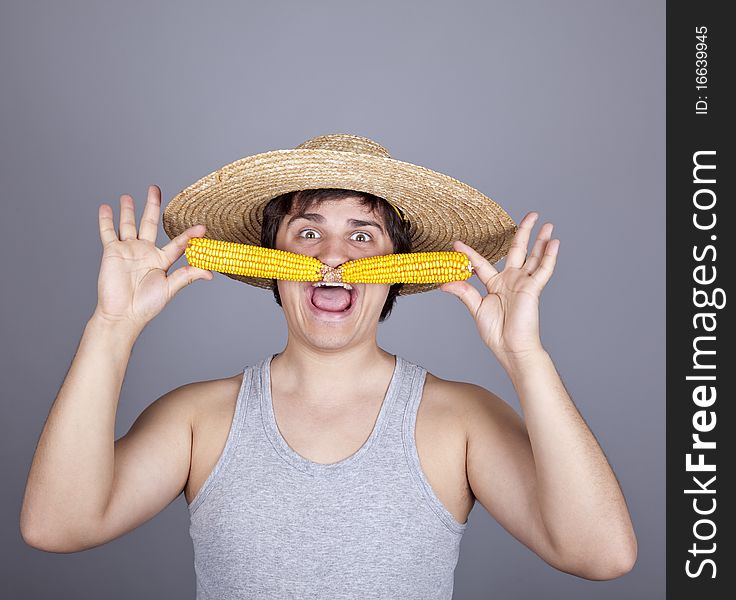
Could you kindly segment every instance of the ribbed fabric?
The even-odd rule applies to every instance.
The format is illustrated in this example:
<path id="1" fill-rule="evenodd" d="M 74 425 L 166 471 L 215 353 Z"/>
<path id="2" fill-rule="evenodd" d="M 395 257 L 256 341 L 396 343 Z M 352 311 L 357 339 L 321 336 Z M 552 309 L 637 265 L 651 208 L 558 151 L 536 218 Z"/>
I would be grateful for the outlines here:
<path id="1" fill-rule="evenodd" d="M 393 375 L 372 433 L 362 447 L 345 459 L 328 465 L 309 461 L 293 450 L 282 436 L 274 419 L 269 368 L 274 354 L 245 369 L 232 423 L 221 457 L 189 507 L 198 600 L 261 599 L 451 599 L 460 542 L 468 523 L 460 524 L 435 495 L 420 466 L 414 436 L 417 411 L 427 370 L 396 355 Z"/>

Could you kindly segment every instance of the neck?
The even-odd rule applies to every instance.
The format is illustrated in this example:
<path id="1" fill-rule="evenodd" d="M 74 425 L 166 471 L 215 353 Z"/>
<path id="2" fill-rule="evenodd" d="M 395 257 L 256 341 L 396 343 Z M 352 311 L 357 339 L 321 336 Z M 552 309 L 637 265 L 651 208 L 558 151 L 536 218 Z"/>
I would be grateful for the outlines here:
<path id="1" fill-rule="evenodd" d="M 373 396 L 376 388 L 381 386 L 390 378 L 395 366 L 394 356 L 380 348 L 374 343 L 343 349 L 338 352 L 301 347 L 297 349 L 288 342 L 286 348 L 271 360 L 271 383 L 272 389 L 278 388 L 279 392 L 292 397 L 297 397 L 305 404 L 325 408 L 343 406 L 363 401 L 366 396 Z"/>

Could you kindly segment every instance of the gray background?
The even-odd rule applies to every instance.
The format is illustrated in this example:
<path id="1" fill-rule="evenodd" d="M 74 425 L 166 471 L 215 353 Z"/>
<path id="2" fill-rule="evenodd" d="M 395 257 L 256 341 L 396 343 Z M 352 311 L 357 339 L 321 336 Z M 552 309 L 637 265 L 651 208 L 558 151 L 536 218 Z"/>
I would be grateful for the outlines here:
<path id="1" fill-rule="evenodd" d="M 5 2 L 0 15 L 2 234 L 3 257 L 0 362 L 3 385 L 1 410 L 0 577 L 7 598 L 185 598 L 194 596 L 193 558 L 184 496 L 140 528 L 106 545 L 77 554 L 44 553 L 22 544 L 17 520 L 27 472 L 44 420 L 73 358 L 85 322 L 94 309 L 101 248 L 97 228 L 97 206 L 107 201 L 119 216 L 118 195 L 131 192 L 141 215 L 147 185 L 156 182 L 163 190 L 164 202 L 201 176 L 246 155 L 294 146 L 314 135 L 345 131 L 374 138 L 398 158 L 450 174 L 490 195 L 518 222 L 529 209 L 552 223 L 561 244 L 556 271 L 541 297 L 542 339 L 578 407 L 603 446 L 623 486 L 638 534 L 639 560 L 631 574 L 610 582 L 590 582 L 552 569 L 498 526 L 479 503 L 473 509 L 456 571 L 455 598 L 662 598 L 664 594 L 664 314 L 665 1 L 372 2 L 214 2 L 206 3 Z M 122 390 L 116 436 L 123 435 L 140 412 L 158 396 L 186 382 L 228 376 L 286 344 L 285 321 L 270 293 L 218 276 L 187 288 L 148 326 L 135 346 Z M 379 345 L 422 365 L 440 377 L 476 383 L 494 391 L 520 410 L 512 384 L 480 337 L 466 308 L 450 294 L 435 291 L 399 300 L 390 319 L 379 327 Z M 169 241 L 160 228 L 159 245 Z"/>

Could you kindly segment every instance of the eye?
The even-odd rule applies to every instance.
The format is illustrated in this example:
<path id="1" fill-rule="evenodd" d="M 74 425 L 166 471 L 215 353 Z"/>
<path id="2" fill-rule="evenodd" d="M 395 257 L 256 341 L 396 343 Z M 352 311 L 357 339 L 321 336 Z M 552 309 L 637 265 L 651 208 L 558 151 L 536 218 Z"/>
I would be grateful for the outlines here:
<path id="1" fill-rule="evenodd" d="M 368 236 L 369 239 L 372 239 L 370 235 L 371 234 L 369 234 L 365 232 L 356 232 L 354 235 Z M 362 241 L 360 240 L 355 240 L 358 241 Z M 368 241 L 367 239 L 366 241 Z"/>
<path id="2" fill-rule="evenodd" d="M 309 232 L 315 232 L 316 234 L 316 230 L 312 229 L 305 229 L 301 231 L 300 232 L 300 237 L 304 237 L 307 239 L 316 239 L 311 237 L 310 238 L 306 238 L 306 236 L 301 236 L 302 233 Z"/>

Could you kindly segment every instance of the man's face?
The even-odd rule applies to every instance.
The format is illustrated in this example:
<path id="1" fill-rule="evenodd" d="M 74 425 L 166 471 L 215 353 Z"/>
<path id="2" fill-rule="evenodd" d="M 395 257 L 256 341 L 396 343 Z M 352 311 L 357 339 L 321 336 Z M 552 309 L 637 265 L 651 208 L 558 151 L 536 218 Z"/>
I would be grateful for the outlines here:
<path id="1" fill-rule="evenodd" d="M 373 335 L 390 288 L 389 284 L 349 284 L 354 288 L 350 292 L 340 287 L 321 287 L 317 292 L 312 282 L 278 280 L 277 284 L 284 312 L 291 333 L 298 336 L 311 345 L 321 348 L 342 348 L 354 341 L 362 341 Z M 393 246 L 382 217 L 361 205 L 358 198 L 349 196 L 338 200 L 325 201 L 306 210 L 306 214 L 298 215 L 293 211 L 283 218 L 276 236 L 275 248 L 314 257 L 329 266 L 336 267 L 347 261 L 365 257 L 393 253 Z M 337 310 L 345 305 L 349 307 L 345 310 Z"/>

